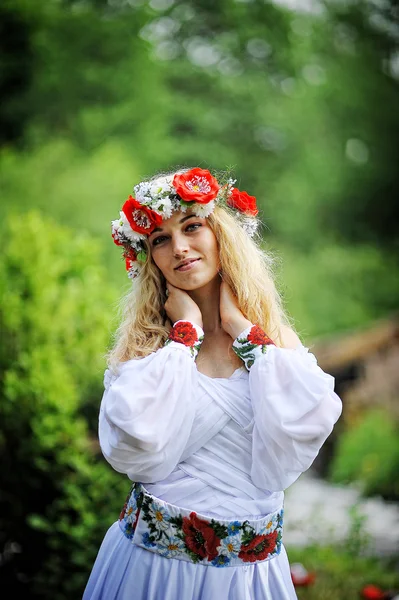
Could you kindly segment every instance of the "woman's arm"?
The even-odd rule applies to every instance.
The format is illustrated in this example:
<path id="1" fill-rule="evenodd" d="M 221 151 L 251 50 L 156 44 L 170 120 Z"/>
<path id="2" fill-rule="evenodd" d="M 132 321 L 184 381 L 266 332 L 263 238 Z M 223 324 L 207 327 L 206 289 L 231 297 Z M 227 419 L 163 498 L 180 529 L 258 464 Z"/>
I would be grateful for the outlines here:
<path id="1" fill-rule="evenodd" d="M 144 482 L 156 481 L 164 478 L 175 468 L 186 445 L 190 435 L 195 413 L 193 392 L 196 384 L 197 373 L 194 360 L 203 336 L 202 328 L 188 321 L 178 321 L 173 327 L 164 348 L 144 358 L 131 360 L 121 365 L 117 376 L 112 378 L 110 384 L 104 392 L 99 419 L 99 439 L 103 454 L 107 460 L 117 471 L 125 473 L 133 480 Z"/>
<path id="2" fill-rule="evenodd" d="M 334 391 L 334 378 L 324 372 L 318 365 L 315 356 L 300 344 L 292 348 L 277 348 L 259 326 L 252 325 L 240 334 L 233 344 L 233 348 L 244 362 L 249 372 L 250 393 L 254 414 L 252 479 L 257 486 L 273 491 L 281 491 L 293 483 L 299 475 L 310 467 L 341 413 L 342 407 L 340 400 Z M 292 344 L 296 343 L 296 335 L 287 331 L 284 340 L 292 339 Z"/>
<path id="3" fill-rule="evenodd" d="M 250 394 L 254 413 L 253 432 L 252 465 L 251 476 L 256 486 L 272 491 L 280 491 L 285 489 L 297 479 L 299 475 L 310 467 L 341 413 L 342 407 L 340 400 L 334 391 L 334 378 L 322 371 L 313 354 L 303 347 L 296 333 L 289 326 L 283 326 L 281 332 L 282 347 L 278 348 L 260 327 L 249 322 L 240 311 L 236 298 L 227 284 L 222 282 L 220 304 L 222 325 L 234 340 L 233 349 L 242 360 L 249 372 Z"/>

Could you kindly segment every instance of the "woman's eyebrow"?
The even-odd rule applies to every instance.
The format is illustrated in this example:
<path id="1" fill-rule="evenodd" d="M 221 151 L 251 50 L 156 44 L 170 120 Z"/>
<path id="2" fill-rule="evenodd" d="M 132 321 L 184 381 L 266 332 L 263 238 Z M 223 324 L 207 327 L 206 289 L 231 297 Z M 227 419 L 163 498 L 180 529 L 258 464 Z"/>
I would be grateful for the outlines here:
<path id="1" fill-rule="evenodd" d="M 196 215 L 192 214 L 191 215 L 187 215 L 180 220 L 179 223 L 180 224 L 191 218 L 195 218 Z M 158 227 L 159 228 L 155 228 L 152 232 L 152 234 L 154 233 L 163 231 L 163 229 Z"/>

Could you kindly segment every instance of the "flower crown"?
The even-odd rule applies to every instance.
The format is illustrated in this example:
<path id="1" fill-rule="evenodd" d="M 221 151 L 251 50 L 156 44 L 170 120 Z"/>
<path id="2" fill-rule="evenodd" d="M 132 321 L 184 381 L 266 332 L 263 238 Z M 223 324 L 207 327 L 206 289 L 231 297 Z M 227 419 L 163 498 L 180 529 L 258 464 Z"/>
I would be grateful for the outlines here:
<path id="1" fill-rule="evenodd" d="M 112 236 L 116 245 L 124 247 L 123 256 L 128 274 L 131 279 L 136 278 L 147 258 L 147 251 L 144 241 L 163 220 L 171 217 L 173 213 L 178 211 L 185 212 L 188 208 L 198 217 L 207 217 L 213 212 L 216 205 L 222 205 L 226 208 L 233 210 L 235 215 L 240 219 L 241 224 L 251 237 L 256 232 L 257 224 L 256 216 L 258 212 L 256 205 L 256 198 L 234 187 L 235 180 L 229 178 L 225 184 L 221 185 L 209 171 L 199 168 L 195 168 L 182 172 L 178 172 L 173 175 L 164 176 L 148 181 L 143 181 L 134 187 L 135 198 L 129 196 L 122 208 L 119 219 L 112 221 Z"/>

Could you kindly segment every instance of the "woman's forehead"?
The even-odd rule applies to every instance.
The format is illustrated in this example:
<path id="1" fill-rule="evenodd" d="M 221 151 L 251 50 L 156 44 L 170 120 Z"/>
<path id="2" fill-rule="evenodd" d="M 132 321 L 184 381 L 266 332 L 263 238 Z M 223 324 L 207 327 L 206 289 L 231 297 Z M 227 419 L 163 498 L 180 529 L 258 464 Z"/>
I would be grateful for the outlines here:
<path id="1" fill-rule="evenodd" d="M 151 235 L 157 232 L 176 227 L 180 226 L 186 222 L 195 219 L 202 221 L 207 220 L 196 216 L 192 210 L 188 209 L 187 211 L 177 211 L 172 214 L 172 216 L 167 219 L 164 219 L 159 227 L 155 228 Z"/>

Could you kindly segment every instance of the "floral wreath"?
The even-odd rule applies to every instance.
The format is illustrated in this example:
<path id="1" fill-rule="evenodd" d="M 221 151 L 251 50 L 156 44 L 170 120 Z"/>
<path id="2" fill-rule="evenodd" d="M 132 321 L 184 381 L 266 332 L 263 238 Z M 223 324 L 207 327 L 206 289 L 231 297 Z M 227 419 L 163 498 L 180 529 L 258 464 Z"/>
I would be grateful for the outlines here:
<path id="1" fill-rule="evenodd" d="M 124 248 L 123 256 L 129 278 L 133 279 L 138 276 L 147 258 L 147 251 L 144 241 L 163 220 L 170 218 L 175 211 L 185 212 L 189 207 L 196 216 L 206 218 L 214 211 L 216 205 L 221 205 L 231 210 L 240 221 L 244 229 L 251 237 L 255 234 L 257 227 L 256 216 L 258 212 L 256 205 L 256 198 L 234 187 L 235 180 L 228 178 L 226 183 L 222 184 L 207 170 L 199 168 L 194 168 L 189 170 L 177 172 L 173 175 L 164 176 L 148 181 L 143 181 L 134 187 L 135 197 L 129 196 L 123 205 L 119 219 L 112 221 L 112 236 L 115 244 Z"/>

